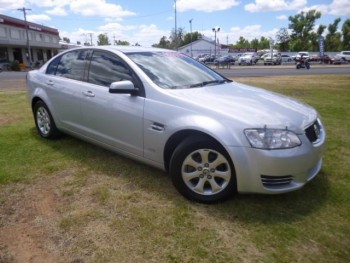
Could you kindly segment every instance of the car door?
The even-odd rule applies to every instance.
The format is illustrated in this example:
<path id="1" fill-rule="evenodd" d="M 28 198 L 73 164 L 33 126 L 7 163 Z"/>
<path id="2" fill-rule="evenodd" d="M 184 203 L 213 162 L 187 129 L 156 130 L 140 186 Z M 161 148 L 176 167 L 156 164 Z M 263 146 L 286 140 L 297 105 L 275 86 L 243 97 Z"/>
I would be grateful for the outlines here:
<path id="1" fill-rule="evenodd" d="M 91 139 L 119 150 L 132 155 L 143 156 L 143 123 L 144 97 L 140 96 L 133 96 L 129 94 L 115 94 L 109 93 L 109 87 L 111 83 L 124 80 L 129 80 L 135 82 L 135 77 L 130 69 L 123 60 L 113 53 L 106 51 L 94 50 L 89 66 L 88 75 L 82 91 L 84 97 L 81 103 L 81 107 L 86 135 Z"/>
<path id="2" fill-rule="evenodd" d="M 49 89 L 50 99 L 51 100 L 50 107 L 54 107 L 51 111 L 55 113 L 56 121 L 58 121 L 61 128 L 74 132 L 81 132 L 82 130 L 80 102 L 82 98 L 81 88 L 83 81 L 85 72 L 85 68 L 87 64 L 86 59 L 91 50 L 86 49 L 82 50 L 75 50 L 66 53 L 52 61 L 48 67 L 46 73 L 47 78 L 44 84 Z"/>

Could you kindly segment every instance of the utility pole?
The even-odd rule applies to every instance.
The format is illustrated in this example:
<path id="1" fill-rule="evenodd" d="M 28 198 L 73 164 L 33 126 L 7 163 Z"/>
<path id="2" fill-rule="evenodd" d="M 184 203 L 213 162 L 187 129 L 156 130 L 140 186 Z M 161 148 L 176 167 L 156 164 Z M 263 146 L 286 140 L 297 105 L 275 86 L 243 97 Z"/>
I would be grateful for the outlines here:
<path id="1" fill-rule="evenodd" d="M 214 54 L 216 59 L 216 51 L 217 41 L 216 43 L 217 39 L 217 35 L 216 37 L 218 31 L 219 33 L 220 29 L 221 28 L 212 28 L 212 30 L 215 34 L 215 42 L 214 51 L 215 49 Z"/>
<path id="2" fill-rule="evenodd" d="M 90 38 L 90 42 L 92 47 L 93 46 L 92 39 L 92 35 L 94 34 L 90 33 L 89 32 Z"/>
<path id="3" fill-rule="evenodd" d="M 178 50 L 178 42 L 177 27 L 177 13 L 176 4 L 176 0 L 174 0 L 175 8 L 175 49 Z"/>
<path id="4" fill-rule="evenodd" d="M 23 8 L 16 9 L 19 11 L 22 11 L 24 15 L 25 25 L 26 32 L 27 44 L 27 49 L 29 58 L 30 68 L 32 68 L 32 59 L 30 46 L 29 39 L 28 29 L 28 25 L 26 17 L 26 11 L 30 11 L 32 9 L 28 9 L 23 7 Z"/>
<path id="5" fill-rule="evenodd" d="M 192 23 L 193 19 L 191 19 L 189 20 L 190 26 L 190 41 L 191 53 L 191 57 L 193 57 L 192 46 Z"/>

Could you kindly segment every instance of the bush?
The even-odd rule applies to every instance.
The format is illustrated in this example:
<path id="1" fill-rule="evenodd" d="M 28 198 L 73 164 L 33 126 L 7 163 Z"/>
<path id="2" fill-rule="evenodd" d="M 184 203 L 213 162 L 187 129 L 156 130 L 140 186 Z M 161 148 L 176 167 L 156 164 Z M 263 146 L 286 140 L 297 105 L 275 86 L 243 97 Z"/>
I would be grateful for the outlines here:
<path id="1" fill-rule="evenodd" d="M 11 62 L 10 63 L 10 67 L 12 71 L 20 71 L 19 61 L 15 60 Z"/>

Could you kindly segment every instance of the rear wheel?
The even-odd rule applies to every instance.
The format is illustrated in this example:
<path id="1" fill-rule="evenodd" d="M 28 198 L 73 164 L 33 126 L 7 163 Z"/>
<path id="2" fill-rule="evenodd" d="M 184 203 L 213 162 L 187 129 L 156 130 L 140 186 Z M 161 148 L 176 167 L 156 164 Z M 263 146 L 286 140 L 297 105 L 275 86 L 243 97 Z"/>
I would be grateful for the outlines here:
<path id="1" fill-rule="evenodd" d="M 48 108 L 44 102 L 42 101 L 38 101 L 34 106 L 33 110 L 36 127 L 41 137 L 49 139 L 53 139 L 57 138 L 60 134 L 60 133 L 55 124 L 51 114 Z"/>
<path id="2" fill-rule="evenodd" d="M 180 193 L 187 198 L 198 202 L 209 203 L 223 201 L 232 195 L 236 190 L 236 178 L 233 165 L 228 155 L 223 147 L 213 140 L 206 137 L 190 137 L 181 143 L 175 150 L 171 159 L 170 168 L 170 174 L 174 185 Z"/>

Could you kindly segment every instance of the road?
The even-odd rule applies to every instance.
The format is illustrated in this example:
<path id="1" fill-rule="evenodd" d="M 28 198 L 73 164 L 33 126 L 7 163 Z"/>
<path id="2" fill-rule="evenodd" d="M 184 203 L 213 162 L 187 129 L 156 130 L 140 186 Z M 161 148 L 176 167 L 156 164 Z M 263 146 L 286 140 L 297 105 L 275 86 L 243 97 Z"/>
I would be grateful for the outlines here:
<path id="1" fill-rule="evenodd" d="M 243 77 L 273 76 L 290 75 L 312 75 L 335 74 L 350 74 L 350 64 L 338 65 L 328 65 L 312 64 L 310 70 L 305 69 L 301 69 L 297 70 L 294 64 L 289 65 L 271 66 L 258 65 L 250 66 L 241 66 L 235 65 L 228 69 L 221 68 L 217 69 L 218 68 L 212 67 L 216 70 L 222 75 L 228 78 Z M 6 88 L 16 86 L 15 83 L 17 80 L 24 84 L 26 72 L 12 72 L 4 71 L 0 73 L 0 88 Z"/>
<path id="2" fill-rule="evenodd" d="M 221 69 L 216 69 L 219 73 L 229 78 L 240 77 L 247 77 L 270 76 L 295 75 L 313 75 L 336 74 L 350 74 L 350 67 L 349 63 L 344 65 L 312 65 L 310 70 L 305 69 L 301 69 L 297 70 L 294 65 L 269 66 L 257 65 L 259 66 L 239 66 L 237 65 L 233 66 L 229 69 L 219 68 Z"/>

